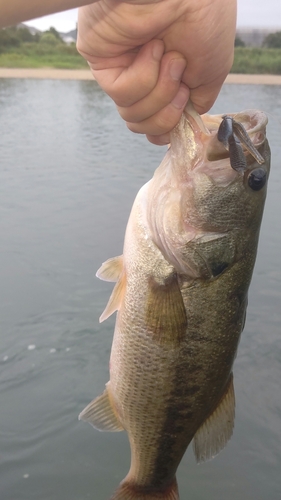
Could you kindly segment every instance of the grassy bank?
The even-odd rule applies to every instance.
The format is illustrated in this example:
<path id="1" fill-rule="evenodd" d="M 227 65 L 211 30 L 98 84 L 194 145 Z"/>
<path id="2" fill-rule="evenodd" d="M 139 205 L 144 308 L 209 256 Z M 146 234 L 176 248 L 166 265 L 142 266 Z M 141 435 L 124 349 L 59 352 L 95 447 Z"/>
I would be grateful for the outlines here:
<path id="1" fill-rule="evenodd" d="M 7 48 L 0 53 L 0 67 L 13 68 L 43 68 L 45 67 L 63 69 L 84 69 L 88 68 L 86 61 L 78 54 L 76 49 L 75 44 L 69 45 L 60 43 L 53 45 L 42 43 L 22 43 L 20 46 Z M 231 72 L 241 74 L 270 74 L 281 75 L 281 49 L 274 49 L 238 47 L 235 51 L 234 63 Z"/>
<path id="2" fill-rule="evenodd" d="M 248 74 L 266 74 L 281 75 L 281 49 L 253 48 L 244 47 L 240 47 L 235 49 L 235 53 L 234 62 L 231 72 L 233 73 Z"/>
<path id="3" fill-rule="evenodd" d="M 19 47 L 10 48 L 0 53 L 0 67 L 13 68 L 40 68 L 45 67 L 63 69 L 84 69 L 88 68 L 86 61 L 79 55 L 74 44 L 70 45 L 62 44 L 52 45 L 35 43 L 24 43 Z"/>

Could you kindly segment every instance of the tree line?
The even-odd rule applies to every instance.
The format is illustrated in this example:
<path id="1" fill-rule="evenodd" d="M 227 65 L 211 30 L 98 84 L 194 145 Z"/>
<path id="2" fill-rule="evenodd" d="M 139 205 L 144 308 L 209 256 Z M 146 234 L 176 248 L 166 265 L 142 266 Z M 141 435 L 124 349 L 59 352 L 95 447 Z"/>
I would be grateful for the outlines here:
<path id="1" fill-rule="evenodd" d="M 55 68 L 82 69 L 88 68 L 86 61 L 81 57 L 76 48 L 75 43 L 69 44 L 65 43 L 61 38 L 59 33 L 53 27 L 44 32 L 38 32 L 33 35 L 30 33 L 29 29 L 23 26 L 13 27 L 0 30 L 0 67 L 34 68 L 51 67 Z M 268 74 L 281 74 L 281 31 L 268 35 L 264 40 L 263 47 L 246 47 L 243 41 L 236 37 L 234 62 L 231 72 L 235 73 Z"/>
<path id="2" fill-rule="evenodd" d="M 8 28 L 4 28 L 0 30 L 0 51 L 10 48 L 19 47 L 23 43 L 45 43 L 51 45 L 55 45 L 59 43 L 64 43 L 58 31 L 53 27 L 43 33 L 39 32 L 32 34 L 29 29 L 23 26 L 13 26 Z M 281 31 L 280 31 L 267 35 L 263 42 L 262 46 L 265 48 L 281 48 Z M 235 37 L 235 47 L 245 47 L 246 45 L 244 41 L 238 36 Z"/>
<path id="3" fill-rule="evenodd" d="M 277 31 L 279 32 L 272 33 L 266 36 L 262 44 L 262 47 L 267 48 L 274 48 L 278 49 L 281 48 L 281 31 Z M 236 36 L 235 41 L 235 47 L 245 47 L 246 45 L 244 41 L 238 36 Z"/>
<path id="4" fill-rule="evenodd" d="M 51 45 L 64 44 L 64 42 L 55 28 L 52 27 L 48 30 L 44 32 L 38 32 L 33 34 L 25 27 L 21 27 L 13 26 L 8 28 L 4 28 L 0 30 L 0 52 L 3 52 L 8 49 L 20 47 L 23 44 L 28 43 L 32 43 L 36 44 L 39 43 Z"/>

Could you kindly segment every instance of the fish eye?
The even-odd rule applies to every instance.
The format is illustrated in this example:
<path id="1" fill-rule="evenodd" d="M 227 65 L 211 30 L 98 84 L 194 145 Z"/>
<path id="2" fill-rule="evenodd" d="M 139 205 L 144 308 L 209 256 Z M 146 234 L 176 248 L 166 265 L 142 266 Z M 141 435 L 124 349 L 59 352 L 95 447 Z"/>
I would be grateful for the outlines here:
<path id="1" fill-rule="evenodd" d="M 248 184 L 251 189 L 255 191 L 259 191 L 260 190 L 265 186 L 267 179 L 267 175 L 266 171 L 262 168 L 257 168 L 253 170 L 249 173 L 248 180 Z"/>

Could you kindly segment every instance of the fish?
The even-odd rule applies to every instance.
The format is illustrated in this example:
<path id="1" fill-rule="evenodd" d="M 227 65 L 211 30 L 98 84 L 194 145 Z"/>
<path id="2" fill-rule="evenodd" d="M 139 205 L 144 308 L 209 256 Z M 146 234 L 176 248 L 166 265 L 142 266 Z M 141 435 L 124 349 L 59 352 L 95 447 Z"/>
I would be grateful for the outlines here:
<path id="1" fill-rule="evenodd" d="M 117 311 L 110 361 L 110 378 L 103 393 L 91 402 L 79 415 L 79 419 L 88 422 L 101 431 L 127 431 L 131 450 L 130 470 L 113 495 L 111 500 L 179 500 L 179 494 L 176 477 L 176 471 L 188 446 L 192 442 L 196 461 L 200 463 L 212 458 L 223 449 L 233 433 L 235 413 L 235 398 L 233 382 L 233 366 L 241 333 L 244 327 L 247 307 L 247 295 L 254 267 L 270 168 L 270 150 L 266 135 L 267 116 L 261 111 L 253 109 L 225 115 L 198 115 L 191 105 L 187 105 L 180 121 L 171 133 L 171 143 L 163 160 L 150 181 L 140 189 L 134 202 L 125 233 L 123 255 L 112 258 L 103 263 L 97 273 L 98 278 L 116 283 L 100 321 L 104 320 Z"/>

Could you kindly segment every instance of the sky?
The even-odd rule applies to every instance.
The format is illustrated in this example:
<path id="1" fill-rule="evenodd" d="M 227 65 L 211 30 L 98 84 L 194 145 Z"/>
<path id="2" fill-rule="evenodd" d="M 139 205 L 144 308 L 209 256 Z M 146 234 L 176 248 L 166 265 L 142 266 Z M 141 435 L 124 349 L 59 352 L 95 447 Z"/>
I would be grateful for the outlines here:
<path id="1" fill-rule="evenodd" d="M 281 0 L 238 0 L 238 12 L 237 27 L 268 28 L 272 28 L 276 30 L 281 30 Z M 67 11 L 27 22 L 28 25 L 33 26 L 43 31 L 47 30 L 52 26 L 61 32 L 67 32 L 76 28 L 77 16 L 77 9 L 73 9 Z"/>

